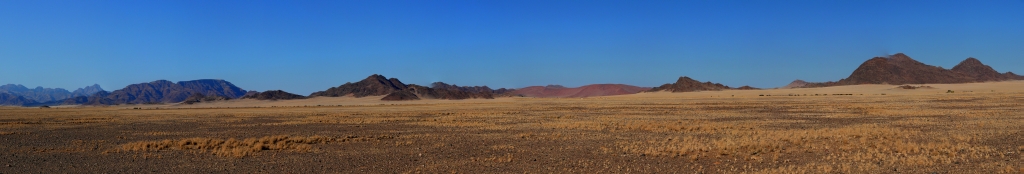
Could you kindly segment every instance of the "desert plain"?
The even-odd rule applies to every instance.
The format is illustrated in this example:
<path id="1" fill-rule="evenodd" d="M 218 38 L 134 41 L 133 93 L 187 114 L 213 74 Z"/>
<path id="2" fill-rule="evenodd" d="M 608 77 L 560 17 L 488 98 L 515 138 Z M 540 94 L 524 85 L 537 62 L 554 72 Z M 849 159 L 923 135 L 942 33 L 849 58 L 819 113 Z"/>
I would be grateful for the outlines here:
<path id="1" fill-rule="evenodd" d="M 191 105 L 169 104 L 158 105 L 76 106 L 46 108 L 0 107 L 0 173 L 422 173 L 871 173 L 1024 173 L 1024 81 L 983 83 L 910 85 L 922 88 L 906 89 L 893 85 L 863 85 L 816 88 L 714 91 L 676 93 L 660 92 L 585 98 L 515 98 L 447 100 L 379 101 L 380 97 L 319 97 L 310 99 L 281 101 L 236 100 Z"/>

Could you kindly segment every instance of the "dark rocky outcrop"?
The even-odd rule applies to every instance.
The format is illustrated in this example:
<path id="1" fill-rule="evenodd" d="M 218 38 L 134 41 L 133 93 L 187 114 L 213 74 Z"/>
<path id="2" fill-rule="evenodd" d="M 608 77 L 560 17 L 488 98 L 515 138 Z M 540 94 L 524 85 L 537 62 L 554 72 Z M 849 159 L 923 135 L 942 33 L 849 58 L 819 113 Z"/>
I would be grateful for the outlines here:
<path id="1" fill-rule="evenodd" d="M 412 84 L 408 86 L 406 90 L 410 91 L 422 98 L 455 100 L 479 98 L 484 99 L 492 99 L 496 97 L 513 95 L 508 93 L 515 90 L 513 90 L 502 88 L 494 90 L 486 86 L 462 86 L 452 85 L 441 82 L 432 83 L 432 87 L 426 87 Z"/>
<path id="2" fill-rule="evenodd" d="M 339 97 L 349 95 L 356 97 L 376 96 L 387 95 L 395 91 L 403 90 L 407 88 L 407 86 L 395 78 L 388 79 L 382 75 L 374 74 L 361 81 L 354 83 L 349 82 L 337 87 L 330 88 L 324 91 L 320 91 L 310 94 L 310 97 L 322 96 L 329 97 Z"/>
<path id="3" fill-rule="evenodd" d="M 495 92 L 505 91 L 506 92 L 509 90 L 502 88 L 498 90 L 494 90 L 486 86 L 462 86 L 452 85 L 441 82 L 436 82 L 431 84 L 431 88 L 427 88 L 427 90 L 432 90 L 432 92 L 423 92 L 424 90 L 417 90 L 416 92 L 422 96 L 427 96 L 431 98 L 442 99 L 463 99 L 476 98 L 493 99 L 495 96 Z"/>
<path id="4" fill-rule="evenodd" d="M 915 60 L 902 53 L 898 53 L 887 57 L 876 57 L 868 60 L 863 63 L 848 77 L 835 82 L 809 83 L 802 87 L 818 87 L 867 84 L 890 84 L 894 85 L 913 84 L 945 84 L 1013 80 L 1022 78 L 1012 73 L 999 73 L 989 66 L 985 65 L 975 58 L 968 58 L 951 69 L 945 69 L 940 67 L 928 65 Z"/>
<path id="5" fill-rule="evenodd" d="M 675 83 L 667 84 L 648 90 L 653 92 L 657 91 L 680 92 L 708 91 L 717 91 L 721 90 L 732 89 L 730 87 L 723 85 L 719 83 L 706 82 L 702 83 L 689 77 L 683 76 L 678 79 Z"/>
<path id="6" fill-rule="evenodd" d="M 209 96 L 204 95 L 201 93 L 194 93 L 183 101 L 182 102 L 183 104 L 187 104 L 204 103 L 218 101 L 224 101 L 232 99 L 226 96 L 213 95 Z"/>
<path id="7" fill-rule="evenodd" d="M 245 99 L 268 100 L 282 100 L 303 99 L 307 97 L 295 94 L 286 92 L 281 90 L 269 90 L 262 92 L 251 92 L 240 98 Z"/>

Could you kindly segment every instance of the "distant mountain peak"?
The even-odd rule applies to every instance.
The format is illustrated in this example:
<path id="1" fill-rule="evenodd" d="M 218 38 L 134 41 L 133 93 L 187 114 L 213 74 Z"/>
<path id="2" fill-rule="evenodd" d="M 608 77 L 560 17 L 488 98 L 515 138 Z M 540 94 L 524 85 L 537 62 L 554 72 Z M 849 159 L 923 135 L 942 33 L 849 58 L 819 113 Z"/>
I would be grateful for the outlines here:
<path id="1" fill-rule="evenodd" d="M 971 57 L 970 57 L 966 59 L 965 59 L 955 66 L 954 66 L 952 70 L 975 67 L 989 67 L 981 62 L 981 61 L 975 58 Z"/>
<path id="2" fill-rule="evenodd" d="M 682 76 L 678 78 L 677 83 L 682 82 L 697 81 L 687 76 Z"/>
<path id="3" fill-rule="evenodd" d="M 890 60 L 901 61 L 917 61 L 915 60 L 903 53 L 895 53 L 897 54 L 890 55 L 886 57 L 886 58 Z"/>
<path id="4" fill-rule="evenodd" d="M 388 80 L 385 76 L 378 74 L 373 74 L 364 79 L 364 81 L 367 80 L 379 80 L 381 81 Z"/>
<path id="5" fill-rule="evenodd" d="M 979 60 L 975 58 L 971 57 L 964 60 L 952 68 L 951 70 L 955 72 L 963 74 L 973 78 L 977 81 L 996 81 L 1007 80 L 1005 75 L 998 72 L 989 66 L 984 64 Z M 1009 78 L 1013 79 L 1012 77 Z"/>
<path id="6" fill-rule="evenodd" d="M 79 88 L 72 92 L 72 97 L 85 96 L 90 96 L 98 92 L 103 91 L 105 91 L 97 84 L 92 84 L 94 85 L 83 87 L 85 88 Z"/>

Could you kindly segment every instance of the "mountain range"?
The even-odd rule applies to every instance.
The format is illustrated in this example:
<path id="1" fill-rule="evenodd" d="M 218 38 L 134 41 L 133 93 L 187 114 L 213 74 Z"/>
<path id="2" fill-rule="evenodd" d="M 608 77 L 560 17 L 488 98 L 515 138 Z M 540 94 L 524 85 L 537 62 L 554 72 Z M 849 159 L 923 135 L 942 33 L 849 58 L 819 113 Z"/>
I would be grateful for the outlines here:
<path id="1" fill-rule="evenodd" d="M 469 99 L 492 99 L 498 97 L 522 96 L 529 97 L 585 97 L 630 94 L 647 91 L 685 92 L 727 90 L 747 90 L 758 89 L 748 86 L 733 88 L 719 83 L 701 82 L 683 75 L 674 83 L 665 84 L 654 88 L 649 88 L 620 84 L 597 84 L 571 88 L 557 85 L 533 86 L 517 89 L 493 89 L 486 86 L 461 86 L 439 82 L 432 83 L 430 87 L 413 84 L 405 84 L 396 78 L 387 78 L 382 75 L 374 74 L 356 82 L 347 82 L 339 86 L 312 93 L 308 97 L 279 90 L 260 92 L 244 90 L 225 80 L 208 79 L 174 82 L 163 80 L 129 85 L 121 89 L 110 92 L 105 91 L 98 85 L 87 86 L 73 91 L 57 88 L 28 88 L 21 85 L 11 84 L 0 86 L 0 105 L 30 106 L 53 105 L 105 105 L 167 103 L 194 103 L 236 99 L 277 100 L 303 99 L 310 97 L 354 97 L 383 96 L 382 100 L 446 99 L 450 100 Z M 864 62 L 846 78 L 828 82 L 807 82 L 799 79 L 781 88 L 798 88 L 869 84 L 889 84 L 893 85 L 966 83 L 1013 80 L 1024 80 L 1024 77 L 1010 72 L 1000 73 L 976 58 L 967 58 L 951 69 L 947 69 L 922 63 L 902 53 L 884 57 L 874 57 Z"/>
<path id="2" fill-rule="evenodd" d="M 208 96 L 217 97 L 222 97 L 228 99 L 236 99 L 246 94 L 248 92 L 224 80 L 205 79 L 201 80 L 183 81 L 175 83 L 165 80 L 159 80 L 147 83 L 133 84 L 121 89 L 108 93 L 97 93 L 88 97 L 76 97 L 65 100 L 62 104 L 79 104 L 102 105 L 132 104 L 171 103 L 181 102 L 196 94 L 201 94 L 203 99 Z"/>
<path id="3" fill-rule="evenodd" d="M 68 98 L 80 96 L 88 96 L 103 90 L 100 86 L 95 84 L 91 86 L 80 88 L 72 92 L 61 88 L 48 88 L 38 87 L 30 89 L 22 85 L 14 84 L 0 85 L 0 93 L 8 93 L 14 95 L 23 97 L 30 100 L 35 103 L 42 103 L 67 99 Z"/>
<path id="4" fill-rule="evenodd" d="M 515 90 L 512 90 L 503 88 L 494 90 L 486 86 L 476 86 L 466 87 L 454 85 L 450 85 L 442 82 L 436 82 L 431 85 L 434 87 L 428 87 L 412 84 L 405 84 L 396 78 L 389 79 L 382 75 L 374 74 L 362 80 L 354 83 L 348 82 L 337 87 L 332 87 L 324 91 L 320 91 L 310 94 L 310 97 L 337 97 L 350 96 L 354 97 L 379 96 L 386 96 L 381 100 L 417 100 L 422 98 L 433 99 L 447 99 L 454 100 L 476 98 L 492 99 L 496 95 L 502 96 Z"/>

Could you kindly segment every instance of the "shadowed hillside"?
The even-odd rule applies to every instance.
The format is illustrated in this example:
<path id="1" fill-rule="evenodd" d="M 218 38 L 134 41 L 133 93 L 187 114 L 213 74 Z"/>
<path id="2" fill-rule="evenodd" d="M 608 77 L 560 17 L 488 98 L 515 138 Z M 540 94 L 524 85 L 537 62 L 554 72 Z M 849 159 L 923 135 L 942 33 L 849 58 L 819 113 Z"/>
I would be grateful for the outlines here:
<path id="1" fill-rule="evenodd" d="M 429 87 L 412 84 L 406 85 L 396 78 L 387 78 L 381 75 L 375 74 L 355 83 L 348 82 L 340 86 L 330 88 L 324 91 L 313 92 L 309 97 L 334 97 L 351 96 L 355 97 L 378 96 L 388 95 L 393 97 L 386 97 L 381 100 L 417 100 L 422 98 L 427 99 L 447 99 L 452 100 L 476 98 L 492 99 L 497 95 L 504 96 L 512 90 L 502 88 L 497 90 L 493 90 L 486 86 L 478 86 L 466 87 L 454 85 L 450 85 L 442 82 L 436 82 L 432 84 L 433 88 Z"/>
<path id="2" fill-rule="evenodd" d="M 340 86 L 330 88 L 324 91 L 320 91 L 310 94 L 310 97 L 322 96 L 327 97 L 338 97 L 350 95 L 356 97 L 377 96 L 390 94 L 391 92 L 406 89 L 406 85 L 395 78 L 388 79 L 382 75 L 375 74 L 355 83 L 348 82 Z"/>
<path id="3" fill-rule="evenodd" d="M 128 104 L 172 103 L 183 102 L 191 96 L 198 94 L 205 96 L 220 96 L 230 99 L 241 97 L 246 91 L 224 80 L 203 79 L 203 80 L 184 81 L 175 83 L 165 80 L 160 80 L 147 83 L 133 84 L 121 89 L 108 93 L 102 92 L 94 94 L 87 98 L 77 97 L 66 100 L 62 103 L 68 104 L 105 105 Z"/>
<path id="4" fill-rule="evenodd" d="M 251 92 L 240 98 L 245 99 L 268 100 L 282 100 L 303 99 L 307 97 L 295 94 L 286 92 L 281 90 L 269 90 L 262 92 Z"/>
<path id="5" fill-rule="evenodd" d="M 716 91 L 720 90 L 733 89 L 728 86 L 723 85 L 719 83 L 706 82 L 702 83 L 689 77 L 683 76 L 678 79 L 675 83 L 667 84 L 648 90 L 656 93 L 656 91 L 679 92 L 709 91 Z"/>
<path id="6" fill-rule="evenodd" d="M 24 97 L 4 92 L 0 92 L 0 105 L 13 106 L 19 106 L 27 104 L 35 103 L 35 101 Z"/>

